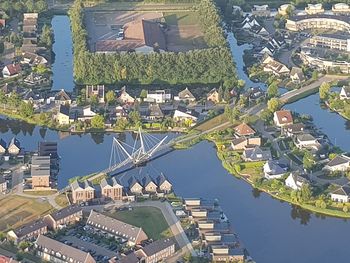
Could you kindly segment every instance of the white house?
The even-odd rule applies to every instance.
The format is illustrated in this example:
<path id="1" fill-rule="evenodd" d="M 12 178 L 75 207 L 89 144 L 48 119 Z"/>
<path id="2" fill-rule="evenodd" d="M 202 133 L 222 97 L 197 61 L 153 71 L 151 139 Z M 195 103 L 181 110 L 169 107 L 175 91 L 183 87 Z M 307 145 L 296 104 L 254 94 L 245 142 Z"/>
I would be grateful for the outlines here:
<path id="1" fill-rule="evenodd" d="M 20 64 L 11 64 L 7 65 L 3 68 L 2 73 L 4 78 L 16 77 L 17 76 L 20 74 L 21 70 Z"/>
<path id="2" fill-rule="evenodd" d="M 188 120 L 192 120 L 193 122 L 197 122 L 199 115 L 195 110 L 190 110 L 184 107 L 179 106 L 174 112 L 173 117 L 174 120 L 177 121 Z"/>
<path id="3" fill-rule="evenodd" d="M 274 112 L 274 117 L 273 119 L 276 126 L 281 127 L 293 124 L 293 118 L 291 112 L 292 111 L 286 110 L 282 110 Z"/>
<path id="4" fill-rule="evenodd" d="M 132 104 L 136 101 L 135 100 L 130 94 L 126 92 L 126 87 L 123 87 L 120 91 L 119 93 L 118 91 L 118 96 L 117 100 L 119 103 L 126 104 Z"/>
<path id="5" fill-rule="evenodd" d="M 292 188 L 294 190 L 300 190 L 305 183 L 306 185 L 309 181 L 306 176 L 307 175 L 303 175 L 298 172 L 291 172 L 290 174 L 285 181 L 285 185 L 288 187 Z"/>
<path id="6" fill-rule="evenodd" d="M 334 191 L 330 194 L 332 202 L 333 201 L 343 203 L 349 202 L 350 194 L 350 189 L 349 185 L 344 185 Z"/>
<path id="7" fill-rule="evenodd" d="M 269 160 L 264 164 L 263 169 L 265 178 L 270 179 L 278 179 L 282 177 L 286 172 L 287 171 L 287 167 L 283 166 L 283 168 L 277 161 L 271 160 Z"/>
<path id="8" fill-rule="evenodd" d="M 350 157 L 343 155 L 338 155 L 327 164 L 323 169 L 326 170 L 333 172 L 334 171 L 343 171 L 341 172 L 347 171 L 350 167 Z"/>
<path id="9" fill-rule="evenodd" d="M 345 100 L 350 99 L 350 87 L 348 86 L 343 86 L 341 90 L 339 95 L 340 97 L 340 99 Z"/>
<path id="10" fill-rule="evenodd" d="M 91 107 L 92 106 L 87 106 L 83 108 L 83 112 L 82 117 L 77 118 L 80 120 L 87 120 L 91 119 L 98 114 L 92 110 Z"/>
<path id="11" fill-rule="evenodd" d="M 169 90 L 155 90 L 153 91 L 149 91 L 147 92 L 147 96 L 144 100 L 145 102 L 158 103 L 164 103 L 171 100 L 171 94 Z"/>
<path id="12" fill-rule="evenodd" d="M 315 137 L 310 134 L 306 133 L 307 134 L 303 134 L 297 135 L 296 139 L 295 144 L 299 149 L 304 149 L 302 148 L 308 149 L 312 149 L 316 150 L 320 149 L 321 145 L 320 144 Z"/>

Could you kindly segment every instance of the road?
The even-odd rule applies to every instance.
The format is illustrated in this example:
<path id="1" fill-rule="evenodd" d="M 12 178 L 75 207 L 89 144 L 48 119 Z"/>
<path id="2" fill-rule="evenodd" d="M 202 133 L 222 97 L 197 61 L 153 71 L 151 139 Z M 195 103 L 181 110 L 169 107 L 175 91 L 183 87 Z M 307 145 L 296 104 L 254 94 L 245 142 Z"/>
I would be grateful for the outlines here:
<path id="1" fill-rule="evenodd" d="M 301 87 L 300 89 L 296 89 L 288 92 L 284 94 L 280 97 L 280 99 L 283 103 L 287 103 L 289 101 L 293 100 L 293 98 L 297 97 L 304 93 L 310 92 L 317 89 L 322 83 L 326 82 L 330 82 L 348 79 L 348 76 L 329 75 L 325 75 L 314 82 L 306 86 Z"/>

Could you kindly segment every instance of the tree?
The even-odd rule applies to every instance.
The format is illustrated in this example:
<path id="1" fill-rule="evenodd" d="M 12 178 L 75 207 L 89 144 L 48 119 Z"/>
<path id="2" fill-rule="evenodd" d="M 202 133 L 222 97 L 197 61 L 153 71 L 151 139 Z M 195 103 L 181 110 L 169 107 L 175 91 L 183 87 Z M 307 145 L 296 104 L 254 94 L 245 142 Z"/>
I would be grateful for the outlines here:
<path id="1" fill-rule="evenodd" d="M 143 100 L 146 98 L 148 93 L 147 90 L 143 89 L 142 89 L 140 94 L 140 98 Z"/>
<path id="2" fill-rule="evenodd" d="M 95 129 L 103 129 L 104 127 L 104 119 L 102 115 L 97 114 L 97 115 L 94 116 L 91 120 L 91 127 Z"/>
<path id="3" fill-rule="evenodd" d="M 44 0 L 37 0 L 35 4 L 35 10 L 39 13 L 46 11 L 48 8 L 47 2 Z"/>
<path id="4" fill-rule="evenodd" d="M 43 64 L 40 64 L 38 65 L 34 67 L 33 66 L 33 71 L 39 74 L 45 74 L 51 71 L 50 70 L 50 69 Z"/>
<path id="5" fill-rule="evenodd" d="M 26 241 L 21 241 L 18 246 L 20 250 L 24 251 L 24 250 L 30 246 L 30 243 Z"/>
<path id="6" fill-rule="evenodd" d="M 46 24 L 45 24 L 42 29 L 42 32 L 40 38 L 40 44 L 41 44 L 49 48 L 52 46 L 53 42 L 53 32 L 50 26 Z"/>
<path id="7" fill-rule="evenodd" d="M 4 241 L 6 237 L 6 234 L 4 232 L 0 231 L 0 241 Z"/>
<path id="8" fill-rule="evenodd" d="M 272 98 L 277 97 L 278 93 L 278 86 L 276 81 L 273 81 L 268 87 L 267 91 L 268 97 L 268 98 Z"/>
<path id="9" fill-rule="evenodd" d="M 232 113 L 232 119 L 237 120 L 238 120 L 241 115 L 241 111 L 236 107 L 234 107 Z"/>
<path id="10" fill-rule="evenodd" d="M 318 78 L 318 71 L 316 70 L 315 69 L 312 73 L 312 80 L 317 80 Z"/>
<path id="11" fill-rule="evenodd" d="M 0 53 L 1 55 L 4 51 L 5 47 L 4 46 L 4 42 L 2 41 L 0 41 Z M 0 27 L 0 29 L 1 29 L 1 28 Z"/>
<path id="12" fill-rule="evenodd" d="M 224 93 L 223 87 L 221 85 L 218 90 L 218 99 L 220 103 L 223 99 Z"/>
<path id="13" fill-rule="evenodd" d="M 310 200 L 312 196 L 312 192 L 310 187 L 309 184 L 303 184 L 300 191 L 301 191 L 301 197 L 302 201 L 306 202 Z"/>
<path id="14" fill-rule="evenodd" d="M 21 116 L 26 118 L 28 117 L 32 117 L 34 114 L 34 108 L 32 103 L 28 102 L 29 103 L 23 102 L 21 102 L 20 110 L 20 114 Z"/>
<path id="15" fill-rule="evenodd" d="M 267 123 L 271 121 L 273 117 L 273 113 L 268 109 L 264 109 L 260 114 L 260 118 L 265 122 L 267 122 Z"/>
<path id="16" fill-rule="evenodd" d="M 229 88 L 225 88 L 223 97 L 224 101 L 227 101 L 225 102 L 229 103 L 231 98 L 231 94 Z"/>
<path id="17" fill-rule="evenodd" d="M 99 103 L 97 95 L 94 94 L 90 96 L 90 102 L 92 106 L 97 106 Z"/>
<path id="18" fill-rule="evenodd" d="M 319 95 L 321 100 L 327 100 L 328 98 L 331 87 L 329 83 L 325 82 L 323 83 L 322 83 L 319 89 Z"/>
<path id="19" fill-rule="evenodd" d="M 268 102 L 267 104 L 268 108 L 271 112 L 275 112 L 276 111 L 280 108 L 281 104 L 280 106 L 280 101 L 276 98 L 271 98 Z"/>
<path id="20" fill-rule="evenodd" d="M 111 90 L 106 93 L 106 98 L 105 96 L 107 104 L 110 105 L 114 104 L 116 99 L 115 96 L 115 95 L 114 91 Z"/>
<path id="21" fill-rule="evenodd" d="M 129 117 L 131 121 L 134 126 L 139 126 L 141 122 L 141 117 L 139 112 L 134 110 L 135 111 L 131 111 L 129 114 Z"/>
<path id="22" fill-rule="evenodd" d="M 246 84 L 244 80 L 240 79 L 237 81 L 237 89 L 239 90 L 241 90 L 245 87 L 245 83 Z"/>
<path id="23" fill-rule="evenodd" d="M 332 160 L 338 155 L 335 153 L 330 153 L 329 155 L 329 159 Z"/>
<path id="24" fill-rule="evenodd" d="M 314 156 L 309 151 L 305 151 L 303 158 L 303 165 L 304 169 L 308 170 L 312 170 L 314 167 L 316 163 L 315 160 Z"/>
<path id="25" fill-rule="evenodd" d="M 126 129 L 128 125 L 129 124 L 127 120 L 123 118 L 122 118 L 118 120 L 117 120 L 115 125 L 117 129 L 122 131 Z"/>
<path id="26" fill-rule="evenodd" d="M 34 10 L 35 5 L 34 7 L 34 1 L 32 0 L 27 0 L 25 3 L 26 8 L 28 12 L 33 12 Z"/>
<path id="27" fill-rule="evenodd" d="M 9 100 L 8 98 L 8 103 L 11 107 L 16 108 L 19 106 L 21 101 L 19 96 L 16 92 L 12 92 L 10 95 Z"/>

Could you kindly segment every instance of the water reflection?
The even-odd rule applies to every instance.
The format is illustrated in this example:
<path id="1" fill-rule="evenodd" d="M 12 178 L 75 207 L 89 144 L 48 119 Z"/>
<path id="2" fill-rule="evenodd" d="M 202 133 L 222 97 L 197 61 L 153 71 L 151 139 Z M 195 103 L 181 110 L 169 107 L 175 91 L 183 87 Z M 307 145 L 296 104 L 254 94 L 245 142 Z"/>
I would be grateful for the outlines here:
<path id="1" fill-rule="evenodd" d="M 262 192 L 256 188 L 252 188 L 252 194 L 254 198 L 259 198 L 260 197 Z"/>
<path id="2" fill-rule="evenodd" d="M 311 213 L 297 206 L 293 205 L 292 204 L 291 217 L 294 220 L 299 220 L 300 218 L 300 224 L 303 225 L 307 225 L 309 222 L 311 218 Z"/>

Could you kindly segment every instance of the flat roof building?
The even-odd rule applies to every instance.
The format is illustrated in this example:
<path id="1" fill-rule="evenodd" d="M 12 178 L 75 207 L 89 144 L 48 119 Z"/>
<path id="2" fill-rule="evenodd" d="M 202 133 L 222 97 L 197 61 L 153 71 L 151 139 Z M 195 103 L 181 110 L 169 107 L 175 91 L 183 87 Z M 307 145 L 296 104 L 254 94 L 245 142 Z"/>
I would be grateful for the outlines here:
<path id="1" fill-rule="evenodd" d="M 331 15 L 319 14 L 317 15 L 310 15 L 294 16 L 287 19 L 286 26 L 285 24 L 286 29 L 293 31 L 300 31 L 308 29 L 336 29 L 340 31 L 350 32 L 350 18 L 346 16 L 339 16 Z"/>

